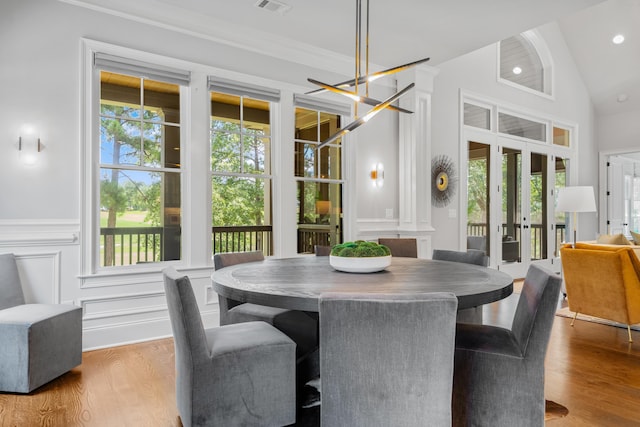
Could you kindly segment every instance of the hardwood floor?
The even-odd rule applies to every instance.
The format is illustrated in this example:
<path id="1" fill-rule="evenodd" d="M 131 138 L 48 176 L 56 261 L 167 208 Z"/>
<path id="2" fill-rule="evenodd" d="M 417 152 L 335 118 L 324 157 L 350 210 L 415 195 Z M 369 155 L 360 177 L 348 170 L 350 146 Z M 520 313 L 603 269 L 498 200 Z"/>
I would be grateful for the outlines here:
<path id="1" fill-rule="evenodd" d="M 0 393 L 0 426 L 22 427 L 41 426 L 126 426 L 141 427 L 181 426 L 175 404 L 173 344 L 171 338 L 148 342 L 84 353 L 82 365 L 28 395 Z M 574 327 L 570 327 L 570 319 L 556 316 L 547 355 L 545 397 L 568 408 L 569 413 L 566 417 L 546 422 L 551 426 L 640 426 L 640 332 L 633 332 L 634 344 L 627 343 L 626 330 L 600 324 L 577 321 Z M 485 322 L 509 324 L 517 294 L 505 301 L 486 307 Z"/>

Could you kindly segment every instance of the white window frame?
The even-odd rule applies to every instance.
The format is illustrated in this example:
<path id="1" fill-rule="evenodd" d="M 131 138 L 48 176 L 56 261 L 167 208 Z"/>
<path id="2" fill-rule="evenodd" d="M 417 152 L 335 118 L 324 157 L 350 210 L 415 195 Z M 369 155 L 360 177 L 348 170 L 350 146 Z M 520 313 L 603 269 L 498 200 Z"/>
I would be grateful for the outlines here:
<path id="1" fill-rule="evenodd" d="M 128 60 L 134 65 L 156 65 L 160 73 L 169 69 L 189 70 L 187 63 L 174 59 L 87 39 L 82 39 L 82 74 L 81 133 L 83 141 L 81 145 L 82 166 L 81 177 L 82 186 L 81 211 L 82 232 L 80 241 L 81 247 L 81 279 L 96 277 L 157 271 L 169 264 L 175 265 L 185 263 L 185 250 L 182 251 L 181 259 L 174 261 L 163 261 L 158 263 L 101 267 L 99 255 L 100 229 L 99 217 L 100 148 L 95 142 L 99 140 L 100 124 L 100 71 L 94 64 L 95 54 L 124 59 L 123 68 Z M 180 129 L 181 145 L 184 147 L 187 140 L 190 123 L 188 110 L 189 88 L 181 85 L 180 94 L 180 108 L 181 112 Z M 181 206 L 183 210 L 182 219 L 186 216 L 184 211 L 190 207 L 185 198 L 187 162 L 187 157 L 181 149 Z M 187 247 L 189 235 L 183 219 L 181 247 Z M 126 74 L 126 67 L 121 72 Z"/>
<path id="2" fill-rule="evenodd" d="M 341 154 L 340 175 L 341 179 L 327 178 L 322 178 L 318 176 L 321 167 L 316 168 L 316 177 L 293 176 L 294 182 L 309 182 L 335 184 L 341 184 L 341 191 L 342 225 L 341 232 L 344 242 L 348 235 L 347 230 L 348 226 L 347 213 L 349 209 L 346 206 L 349 194 L 347 174 L 348 166 L 347 158 L 350 158 L 346 142 L 348 140 L 347 135 L 343 135 L 340 144 L 335 144 L 331 143 L 327 146 L 339 146 Z M 307 95 L 294 94 L 293 107 L 294 113 L 296 108 L 301 108 L 314 111 L 318 113 L 326 113 L 336 115 L 340 117 L 341 123 L 347 123 L 351 115 L 351 107 L 344 104 L 330 101 Z M 293 143 L 293 150 L 295 150 L 295 144 L 299 141 L 292 137 Z M 295 130 L 291 128 L 291 133 Z"/>
<path id="3" fill-rule="evenodd" d="M 460 138 L 459 142 L 460 152 L 459 161 L 461 174 L 460 178 L 459 205 L 461 214 L 459 223 L 460 247 L 466 247 L 467 207 L 467 176 L 468 164 L 466 143 L 469 138 L 476 138 L 480 142 L 491 146 L 492 150 L 499 145 L 499 137 L 504 137 L 521 143 L 523 147 L 530 146 L 530 147 L 539 146 L 539 152 L 548 156 L 558 156 L 570 160 L 570 166 L 567 175 L 567 185 L 577 182 L 578 174 L 578 167 L 575 160 L 578 156 L 579 129 L 577 124 L 523 108 L 518 106 L 467 91 L 460 91 L 459 98 L 459 120 Z M 499 112 L 546 124 L 546 142 L 526 138 L 498 132 L 498 116 Z M 480 106 L 491 110 L 491 130 L 482 129 L 470 126 L 464 124 L 464 103 Z M 553 144 L 553 127 L 569 130 L 570 134 L 570 147 L 561 146 Z M 494 169 L 492 178 L 489 185 L 494 189 L 498 179 L 497 173 Z M 550 200 L 548 206 L 555 206 L 555 200 Z M 553 211 L 549 210 L 548 215 L 553 220 Z M 556 182 L 550 182 L 550 189 L 554 186 Z M 491 266 L 495 265 L 494 259 Z"/>
<path id="4" fill-rule="evenodd" d="M 530 88 L 503 78 L 500 74 L 501 66 L 500 42 L 496 43 L 497 55 L 496 53 L 497 61 L 496 72 L 497 80 L 499 83 L 548 99 L 555 100 L 555 71 L 554 62 L 550 51 L 544 39 L 537 30 L 529 30 L 519 34 L 526 40 L 531 43 L 535 49 L 542 64 L 543 70 L 543 84 L 544 90 L 540 91 Z"/>
<path id="5" fill-rule="evenodd" d="M 269 170 L 261 174 L 257 174 L 217 171 L 209 170 L 209 184 L 211 184 L 213 176 L 233 176 L 254 179 L 261 179 L 268 180 L 270 185 L 269 196 L 269 211 L 264 213 L 265 219 L 272 228 L 272 254 L 278 253 L 277 245 L 279 241 L 275 235 L 274 217 L 278 214 L 274 210 L 275 202 L 276 184 L 274 180 L 274 166 L 276 162 L 275 153 L 280 151 L 276 149 L 274 134 L 278 125 L 277 118 L 277 112 L 281 99 L 280 90 L 215 76 L 208 76 L 208 121 L 207 128 L 209 132 L 209 161 L 211 157 L 211 120 L 212 114 L 210 96 L 211 92 L 217 92 L 269 102 L 270 131 L 269 140 Z M 210 232 L 213 225 L 209 219 Z M 210 240 L 213 246 L 213 234 Z"/>

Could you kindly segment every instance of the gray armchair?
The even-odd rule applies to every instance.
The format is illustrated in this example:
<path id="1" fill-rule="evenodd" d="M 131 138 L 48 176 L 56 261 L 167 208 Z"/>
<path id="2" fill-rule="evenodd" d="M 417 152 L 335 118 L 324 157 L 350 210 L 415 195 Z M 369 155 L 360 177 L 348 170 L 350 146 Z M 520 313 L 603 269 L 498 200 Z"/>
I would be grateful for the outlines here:
<path id="1" fill-rule="evenodd" d="M 279 426 L 293 424 L 296 419 L 295 369 L 295 343 L 281 332 L 264 322 L 249 322 L 208 329 L 204 329 L 197 304 L 189 278 L 176 272 L 171 266 L 163 270 L 165 291 L 174 338 L 176 369 L 176 396 L 179 413 L 184 426 Z"/>
<path id="2" fill-rule="evenodd" d="M 455 323 L 457 300 L 452 293 L 433 293 L 406 295 L 327 293 L 321 296 L 320 303 L 321 424 L 328 426 L 450 426 Z"/>
<path id="3" fill-rule="evenodd" d="M 58 304 L 26 304 L 14 254 L 0 254 L 0 392 L 28 393 L 81 364 L 82 360 L 82 309 L 78 306 Z"/>
<path id="4" fill-rule="evenodd" d="M 543 426 L 545 413 L 544 384 L 544 360 L 559 296 L 561 277 L 537 265 L 532 265 L 527 273 L 510 330 L 493 326 L 459 323 L 457 326 L 453 394 L 452 406 L 454 426 Z"/>
<path id="5" fill-rule="evenodd" d="M 439 249 L 433 249 L 432 260 L 439 260 L 477 265 L 487 267 L 489 263 L 489 257 L 481 250 L 470 249 L 465 252 Z M 483 320 L 483 308 L 479 306 L 477 307 L 463 309 L 458 311 L 457 320 L 459 322 L 473 323 L 482 324 Z"/>
<path id="6" fill-rule="evenodd" d="M 303 358 L 317 348 L 317 321 L 304 312 L 248 303 L 243 303 L 219 296 L 220 318 L 220 326 L 225 325 L 253 321 L 265 321 L 283 332 L 297 343 L 298 358 Z M 264 254 L 260 251 L 253 252 L 219 253 L 214 255 L 214 265 L 216 270 L 233 265 L 264 260 Z"/>

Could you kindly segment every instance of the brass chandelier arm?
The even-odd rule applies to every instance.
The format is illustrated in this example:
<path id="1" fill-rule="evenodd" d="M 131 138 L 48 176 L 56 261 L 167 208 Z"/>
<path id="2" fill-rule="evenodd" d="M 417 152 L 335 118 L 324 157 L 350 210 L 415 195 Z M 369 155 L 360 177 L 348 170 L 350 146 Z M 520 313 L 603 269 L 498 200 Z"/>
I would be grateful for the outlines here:
<path id="1" fill-rule="evenodd" d="M 359 77 L 357 80 L 358 85 L 366 82 L 367 81 L 372 81 L 378 78 L 405 70 L 430 60 L 430 58 L 424 58 L 419 60 L 376 72 L 368 76 L 364 75 Z M 332 86 L 339 88 L 350 87 L 356 85 L 356 79 L 353 79 L 341 82 Z M 320 93 L 326 91 L 327 89 L 322 88 L 312 91 L 305 93 L 310 94 Z"/>
<path id="2" fill-rule="evenodd" d="M 370 110 L 363 116 L 355 120 L 329 137 L 317 146 L 317 150 L 332 142 L 349 132 L 354 130 L 371 119 L 374 116 L 382 110 L 386 108 L 415 86 L 415 83 L 410 83 L 409 85 L 400 91 L 378 104 Z"/>
<path id="3" fill-rule="evenodd" d="M 311 78 L 306 79 L 312 83 L 326 90 L 346 96 L 357 102 L 360 102 L 368 105 L 375 106 L 383 102 L 366 96 L 358 95 L 357 93 L 336 87 L 319 81 Z M 389 105 L 385 108 L 395 111 L 410 114 L 414 112 L 403 108 L 392 105 Z"/>

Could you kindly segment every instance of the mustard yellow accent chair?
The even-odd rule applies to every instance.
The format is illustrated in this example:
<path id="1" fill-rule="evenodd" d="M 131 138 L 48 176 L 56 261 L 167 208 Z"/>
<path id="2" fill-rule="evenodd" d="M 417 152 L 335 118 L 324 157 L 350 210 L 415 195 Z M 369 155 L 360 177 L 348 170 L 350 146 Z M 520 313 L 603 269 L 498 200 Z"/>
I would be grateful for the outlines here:
<path id="1" fill-rule="evenodd" d="M 575 249 L 568 244 L 560 249 L 563 275 L 566 287 L 569 310 L 575 312 L 574 321 L 579 313 L 610 320 L 627 325 L 629 341 L 632 342 L 630 324 L 640 323 L 640 261 L 631 246 L 611 246 L 577 243 Z"/>

